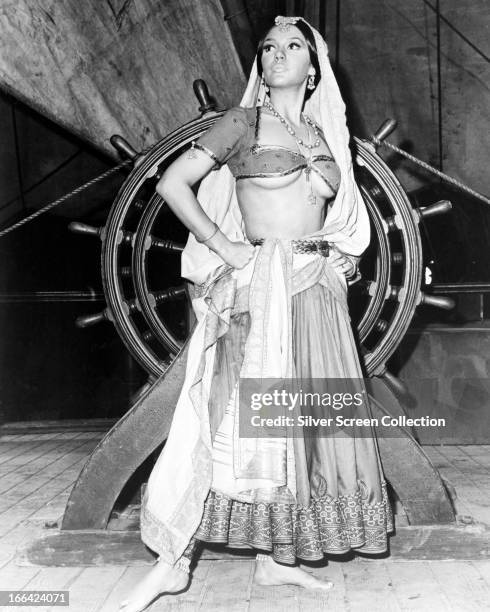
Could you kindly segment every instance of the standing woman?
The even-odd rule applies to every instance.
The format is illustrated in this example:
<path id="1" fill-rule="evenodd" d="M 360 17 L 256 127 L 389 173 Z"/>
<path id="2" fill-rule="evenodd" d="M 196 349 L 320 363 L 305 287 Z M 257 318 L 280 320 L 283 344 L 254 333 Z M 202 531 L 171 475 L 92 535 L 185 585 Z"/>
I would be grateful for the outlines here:
<path id="1" fill-rule="evenodd" d="M 264 585 L 296 584 L 308 588 L 330 589 L 333 583 L 319 580 L 297 566 L 298 560 L 321 560 L 325 553 L 342 554 L 354 548 L 373 555 L 387 551 L 387 534 L 394 528 L 375 436 L 370 437 L 240 438 L 238 428 L 238 378 L 330 378 L 359 379 L 362 375 L 347 311 L 347 279 L 357 275 L 357 261 L 369 242 L 369 219 L 353 175 L 344 105 L 329 63 L 327 46 L 319 33 L 301 18 L 278 17 L 261 42 L 241 106 L 232 108 L 166 170 L 156 189 L 191 233 L 182 257 L 182 275 L 194 283 L 193 306 L 198 320 L 189 343 L 186 376 L 166 444 L 149 478 L 141 508 L 141 537 L 160 558 L 120 608 L 126 612 L 142 611 L 158 594 L 178 592 L 189 583 L 189 563 L 198 541 L 221 542 L 233 547 L 258 549 L 255 582 Z M 361 406 L 356 416 L 369 417 L 369 407 Z M 203 179 L 196 199 L 191 187 Z"/>

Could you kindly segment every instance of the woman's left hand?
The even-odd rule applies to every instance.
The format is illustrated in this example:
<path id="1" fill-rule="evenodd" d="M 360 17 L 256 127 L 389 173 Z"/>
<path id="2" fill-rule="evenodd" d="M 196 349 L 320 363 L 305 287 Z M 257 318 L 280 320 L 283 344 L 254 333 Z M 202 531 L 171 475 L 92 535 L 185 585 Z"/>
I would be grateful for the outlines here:
<path id="1" fill-rule="evenodd" d="M 348 258 L 344 255 L 337 251 L 331 249 L 331 251 L 327 258 L 327 262 L 337 271 L 343 274 L 348 278 L 354 275 L 356 267 L 354 263 Z"/>

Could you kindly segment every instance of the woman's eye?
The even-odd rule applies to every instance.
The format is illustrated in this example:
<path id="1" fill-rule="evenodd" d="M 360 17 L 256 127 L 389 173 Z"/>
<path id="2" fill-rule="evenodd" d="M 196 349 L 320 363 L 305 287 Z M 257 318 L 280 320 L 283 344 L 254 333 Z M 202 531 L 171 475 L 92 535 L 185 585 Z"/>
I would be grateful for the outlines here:
<path id="1" fill-rule="evenodd" d="M 299 43 L 295 42 L 293 42 L 289 44 L 289 48 L 293 48 L 293 47 L 297 48 L 301 48 L 300 47 Z"/>
<path id="2" fill-rule="evenodd" d="M 272 49 L 272 45 L 268 44 L 266 45 L 264 45 L 263 50 L 265 52 L 267 52 L 271 50 Z"/>

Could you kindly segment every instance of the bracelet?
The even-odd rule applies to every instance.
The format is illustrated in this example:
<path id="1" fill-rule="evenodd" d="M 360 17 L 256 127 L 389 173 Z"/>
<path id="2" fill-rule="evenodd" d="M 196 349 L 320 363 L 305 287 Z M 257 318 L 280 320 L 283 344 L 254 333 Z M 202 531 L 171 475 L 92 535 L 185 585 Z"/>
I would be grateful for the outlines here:
<path id="1" fill-rule="evenodd" d="M 350 286 L 356 283 L 362 279 L 362 276 L 358 269 L 356 275 L 348 278 L 347 281 L 348 286 Z"/>
<path id="2" fill-rule="evenodd" d="M 350 257 L 344 255 L 351 266 L 351 271 L 347 274 L 346 275 L 346 279 L 348 280 L 352 278 L 356 275 L 358 271 L 358 267 L 357 262 Z"/>
<path id="3" fill-rule="evenodd" d="M 189 574 L 189 571 L 190 561 L 187 557 L 181 556 L 174 565 L 174 567 L 188 574 Z"/>
<path id="4" fill-rule="evenodd" d="M 214 237 L 217 232 L 218 232 L 219 228 L 216 223 L 213 223 L 214 229 L 212 233 L 207 238 L 201 239 L 196 236 L 195 237 L 197 242 L 202 244 L 207 242 L 212 238 Z"/>
<path id="5" fill-rule="evenodd" d="M 354 256 L 344 255 L 353 266 L 354 268 L 348 276 L 346 274 L 346 279 L 349 286 L 359 281 L 362 277 L 362 276 L 359 270 L 359 266 L 360 256 Z"/>

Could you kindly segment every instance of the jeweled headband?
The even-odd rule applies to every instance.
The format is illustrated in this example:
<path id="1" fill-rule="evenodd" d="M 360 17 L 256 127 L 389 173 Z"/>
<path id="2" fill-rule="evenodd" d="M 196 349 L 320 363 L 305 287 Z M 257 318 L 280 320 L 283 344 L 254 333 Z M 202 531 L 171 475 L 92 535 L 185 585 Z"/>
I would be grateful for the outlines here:
<path id="1" fill-rule="evenodd" d="M 298 17 L 293 17 L 277 16 L 274 22 L 276 26 L 278 26 L 280 31 L 285 32 L 289 31 L 291 25 L 294 25 L 302 18 Z"/>

